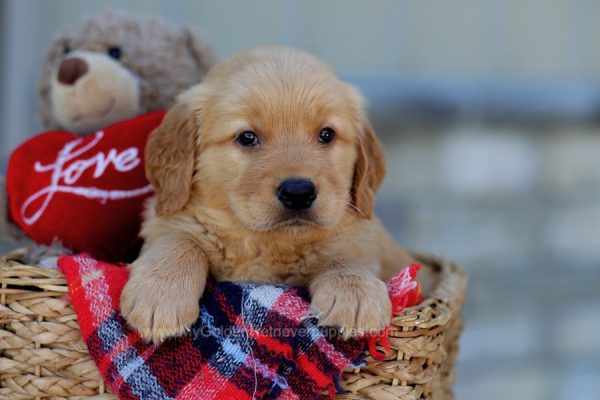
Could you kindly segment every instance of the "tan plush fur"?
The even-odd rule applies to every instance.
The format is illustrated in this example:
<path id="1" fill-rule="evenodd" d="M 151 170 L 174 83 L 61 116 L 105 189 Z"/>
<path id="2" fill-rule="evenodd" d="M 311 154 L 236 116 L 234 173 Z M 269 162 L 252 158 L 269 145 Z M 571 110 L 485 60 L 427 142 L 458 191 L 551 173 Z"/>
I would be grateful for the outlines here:
<path id="1" fill-rule="evenodd" d="M 376 192 L 385 174 L 385 161 L 382 148 L 364 113 L 361 96 L 353 87 L 340 81 L 330 67 L 306 52 L 282 47 L 266 47 L 247 51 L 222 62 L 211 69 L 203 82 L 182 94 L 161 125 L 152 135 L 146 151 L 147 173 L 156 190 L 156 197 L 148 204 L 142 234 L 146 241 L 142 254 L 131 266 L 132 277 L 122 293 L 122 309 L 126 318 L 146 338 L 158 341 L 184 332 L 197 318 L 198 304 L 209 271 L 219 280 L 290 283 L 309 286 L 315 311 L 320 315 L 320 324 L 340 326 L 348 336 L 378 330 L 389 323 L 391 307 L 384 281 L 400 267 L 410 262 L 408 254 L 395 244 L 373 213 Z M 279 183 L 290 177 L 308 178 L 316 184 L 318 196 L 310 210 L 301 216 L 292 214 L 279 203 L 276 192 Z M 247 129 L 257 133 L 260 143 L 254 147 L 243 147 L 234 139 Z M 318 134 L 325 126 L 334 129 L 337 137 L 329 144 L 319 143 Z"/>
<path id="2" fill-rule="evenodd" d="M 49 130 L 60 129 L 83 134 L 88 134 L 118 121 L 172 106 L 178 94 L 201 80 L 213 62 L 213 53 L 201 34 L 195 29 L 175 26 L 159 19 L 150 17 L 135 17 L 120 13 L 106 12 L 83 19 L 62 29 L 53 40 L 44 59 L 39 78 L 39 113 L 44 128 Z M 77 57 L 87 64 L 87 72 L 72 85 L 61 84 L 58 78 L 58 70 L 64 60 Z M 0 234 L 16 239 L 22 239 L 23 233 L 9 221 L 6 212 L 6 198 L 4 182 L 0 181 Z M 120 48 L 121 56 L 118 60 L 111 58 L 107 51 L 112 48 Z M 44 255 L 45 246 L 34 249 L 28 253 Z"/>
<path id="3" fill-rule="evenodd" d="M 42 123 L 46 129 L 62 129 L 85 134 L 102 128 L 111 123 L 145 113 L 170 107 L 179 93 L 200 81 L 213 62 L 212 51 L 203 38 L 195 29 L 178 27 L 156 18 L 146 17 L 135 17 L 120 13 L 106 12 L 82 20 L 61 30 L 49 48 L 45 57 L 39 79 L 39 107 Z M 57 79 L 57 71 L 62 61 L 69 57 L 80 57 L 88 63 L 89 69 L 85 76 L 73 85 L 63 85 Z M 116 60 L 110 57 L 107 51 L 112 48 L 119 48 L 122 56 Z"/>

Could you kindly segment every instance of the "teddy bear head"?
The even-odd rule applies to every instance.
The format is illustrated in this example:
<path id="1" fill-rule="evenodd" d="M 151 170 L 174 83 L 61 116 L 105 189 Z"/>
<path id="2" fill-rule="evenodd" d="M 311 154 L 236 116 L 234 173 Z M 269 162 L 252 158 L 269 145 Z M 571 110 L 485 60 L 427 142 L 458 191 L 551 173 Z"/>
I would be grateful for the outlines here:
<path id="1" fill-rule="evenodd" d="M 158 19 L 134 17 L 119 13 L 107 12 L 86 19 L 63 29 L 54 40 L 46 55 L 39 80 L 40 112 L 42 123 L 46 129 L 61 129 L 76 133 L 88 134 L 115 122 L 171 106 L 177 94 L 201 80 L 213 62 L 212 51 L 199 33 L 192 29 L 177 27 Z"/>

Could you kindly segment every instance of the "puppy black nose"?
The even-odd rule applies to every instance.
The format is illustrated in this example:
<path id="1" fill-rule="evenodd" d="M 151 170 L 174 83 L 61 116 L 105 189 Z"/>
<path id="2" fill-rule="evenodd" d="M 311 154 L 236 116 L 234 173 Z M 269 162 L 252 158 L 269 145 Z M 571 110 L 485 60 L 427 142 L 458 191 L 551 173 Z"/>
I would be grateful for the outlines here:
<path id="1" fill-rule="evenodd" d="M 310 180 L 302 179 L 287 179 L 281 183 L 277 191 L 277 195 L 280 202 L 287 208 L 293 210 L 298 211 L 310 208 L 317 196 L 315 185 Z"/>
<path id="2" fill-rule="evenodd" d="M 63 61 L 62 62 L 59 67 L 57 77 L 58 81 L 66 85 L 74 85 L 78 79 L 87 73 L 88 69 L 88 65 L 83 59 L 76 57 L 71 57 L 73 58 L 68 58 Z"/>

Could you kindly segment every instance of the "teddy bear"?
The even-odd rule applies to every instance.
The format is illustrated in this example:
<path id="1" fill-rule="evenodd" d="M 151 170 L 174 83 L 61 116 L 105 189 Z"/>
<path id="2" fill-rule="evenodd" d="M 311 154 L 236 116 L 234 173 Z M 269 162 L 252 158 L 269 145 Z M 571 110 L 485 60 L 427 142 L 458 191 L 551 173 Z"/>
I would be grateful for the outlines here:
<path id="1" fill-rule="evenodd" d="M 40 245 L 51 245 L 53 234 L 68 249 L 87 252 L 101 258 L 121 261 L 132 254 L 131 248 L 140 245 L 137 235 L 143 200 L 152 194 L 145 177 L 143 166 L 143 152 L 147 136 L 161 122 L 163 111 L 171 106 L 180 92 L 199 82 L 213 63 L 213 52 L 201 34 L 192 28 L 178 26 L 154 17 L 137 17 L 110 11 L 83 19 L 61 30 L 51 44 L 44 59 L 39 77 L 39 118 L 47 132 L 27 141 L 14 151 L 9 162 L 6 180 L 8 198 L 0 192 L 0 235 L 16 237 L 13 221 Z M 105 190 L 94 179 L 103 174 L 116 176 L 126 186 L 139 185 L 129 190 Z M 31 174 L 38 173 L 53 166 L 37 195 L 30 193 L 23 194 L 37 177 Z M 92 153 L 82 154 L 83 150 L 103 140 L 112 142 Z M 39 211 L 54 213 L 53 219 L 43 214 L 42 229 L 29 222 L 40 216 Z M 115 206 L 106 213 L 94 211 L 103 205 Z M 64 234 L 63 230 L 73 230 L 73 225 L 82 226 L 81 231 Z M 92 238 L 96 225 L 104 228 L 97 230 L 99 238 Z M 53 202 L 61 202 L 63 208 L 53 209 Z M 28 160 L 35 151 L 38 155 L 36 160 Z M 85 243 L 78 239 L 87 235 L 89 239 Z M 124 193 L 135 193 L 129 199 Z M 30 253 L 39 253 L 40 246 Z M 76 154 L 80 159 L 69 159 Z"/>
<path id="2" fill-rule="evenodd" d="M 156 18 L 135 17 L 120 13 L 106 12 L 83 20 L 62 30 L 54 40 L 45 56 L 39 79 L 39 110 L 42 123 L 46 129 L 61 129 L 76 133 L 87 134 L 115 122 L 156 110 L 167 109 L 173 102 L 177 94 L 192 85 L 199 82 L 213 62 L 213 53 L 204 38 L 195 29 L 178 27 Z"/>

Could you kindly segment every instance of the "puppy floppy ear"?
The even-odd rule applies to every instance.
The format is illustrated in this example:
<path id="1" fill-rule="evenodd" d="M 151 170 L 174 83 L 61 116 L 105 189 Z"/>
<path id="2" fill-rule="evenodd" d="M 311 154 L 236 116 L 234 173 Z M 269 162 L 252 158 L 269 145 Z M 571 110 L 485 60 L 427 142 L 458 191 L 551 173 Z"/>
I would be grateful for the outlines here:
<path id="1" fill-rule="evenodd" d="M 357 158 L 354 167 L 354 172 L 352 188 L 352 202 L 356 209 L 364 218 L 368 219 L 372 217 L 375 204 L 375 195 L 382 182 L 386 172 L 386 163 L 383 148 L 372 127 L 368 120 L 365 118 L 362 124 L 362 131 L 357 142 Z"/>
<path id="2" fill-rule="evenodd" d="M 191 193 L 197 143 L 196 144 L 197 131 L 199 127 L 196 122 L 194 113 L 186 102 L 178 102 L 166 115 L 160 126 L 151 133 L 145 151 L 145 162 L 146 174 L 156 193 L 156 215 L 167 215 L 172 214 L 182 209 L 189 199 Z"/>

